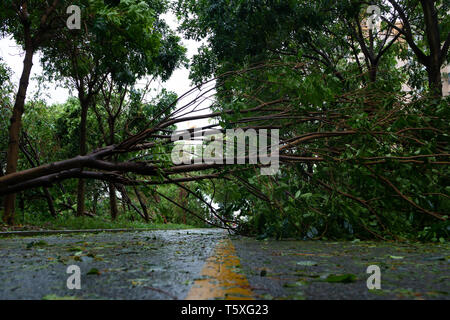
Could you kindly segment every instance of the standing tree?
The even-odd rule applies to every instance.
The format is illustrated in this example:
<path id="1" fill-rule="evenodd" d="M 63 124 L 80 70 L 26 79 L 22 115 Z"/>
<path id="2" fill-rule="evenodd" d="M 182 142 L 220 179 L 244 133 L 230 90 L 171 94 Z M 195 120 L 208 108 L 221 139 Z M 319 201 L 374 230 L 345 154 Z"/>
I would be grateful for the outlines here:
<path id="1" fill-rule="evenodd" d="M 0 32 L 4 35 L 13 35 L 14 39 L 23 47 L 25 54 L 22 71 L 14 105 L 12 112 L 11 123 L 9 129 L 9 142 L 7 156 L 7 165 L 6 172 L 7 174 L 16 172 L 19 154 L 19 138 L 24 110 L 25 100 L 30 76 L 33 63 L 32 61 L 34 53 L 45 45 L 49 38 L 60 31 L 66 26 L 64 17 L 65 11 L 60 0 L 48 1 L 6 0 L 0 3 Z M 14 223 L 15 204 L 16 194 L 5 195 L 3 220 L 10 225 Z"/>
<path id="2" fill-rule="evenodd" d="M 167 9 L 166 1 L 146 1 L 131 0 L 123 1 L 118 4 L 105 4 L 101 1 L 81 1 L 77 3 L 82 9 L 83 27 L 79 30 L 65 30 L 52 39 L 52 45 L 45 48 L 43 62 L 44 67 L 51 76 L 69 81 L 68 85 L 77 89 L 81 108 L 79 154 L 84 155 L 88 152 L 87 139 L 87 117 L 89 108 L 93 105 L 99 92 L 113 89 L 115 85 L 122 93 L 122 104 L 126 93 L 127 86 L 133 85 L 136 80 L 150 74 L 166 80 L 183 59 L 185 50 L 179 45 L 179 38 L 172 33 L 164 22 L 159 18 Z M 82 216 L 85 211 L 85 181 L 81 177 L 78 181 L 77 200 L 77 215 Z M 121 112 L 122 106 L 115 113 L 110 115 L 109 142 L 114 141 L 115 121 Z M 115 207 L 115 185 L 109 184 L 113 219 L 117 214 Z M 106 100 L 106 108 L 110 108 L 110 101 Z"/>
<path id="3" fill-rule="evenodd" d="M 396 25 L 384 17 L 383 19 L 387 22 L 396 30 L 401 34 L 415 55 L 419 63 L 425 67 L 428 77 L 429 88 L 432 93 L 437 95 L 442 96 L 442 85 L 441 68 L 444 63 L 448 61 L 448 53 L 450 45 L 450 2 L 443 0 L 417 0 L 413 1 L 397 0 L 388 0 L 400 18 L 401 22 L 401 26 Z"/>

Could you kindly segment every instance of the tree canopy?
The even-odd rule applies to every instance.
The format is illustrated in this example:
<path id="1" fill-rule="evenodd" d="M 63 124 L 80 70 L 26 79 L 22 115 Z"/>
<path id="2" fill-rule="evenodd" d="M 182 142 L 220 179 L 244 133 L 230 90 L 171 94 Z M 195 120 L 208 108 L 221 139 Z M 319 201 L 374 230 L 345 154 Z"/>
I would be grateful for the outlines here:
<path id="1" fill-rule="evenodd" d="M 36 39 L 29 54 L 40 51 L 46 80 L 58 80 L 78 93 L 60 105 L 47 105 L 40 99 L 29 100 L 18 115 L 23 119 L 18 142 L 18 170 L 7 169 L 9 158 L 1 163 L 0 192 L 6 198 L 4 220 L 12 224 L 15 200 L 10 196 L 17 193 L 20 212 L 49 212 L 53 220 L 63 216 L 103 216 L 108 211 L 112 219 L 141 219 L 147 222 L 169 222 L 216 226 L 260 237 L 336 238 L 447 240 L 449 231 L 448 214 L 450 210 L 449 163 L 449 101 L 444 70 L 449 63 L 450 30 L 449 5 L 447 1 L 410 0 L 344 1 L 236 0 L 120 1 L 80 0 L 72 3 L 82 8 L 82 28 L 74 31 L 57 24 L 60 6 L 49 7 L 25 1 L 32 18 L 24 22 L 24 6 L 14 6 L 15 1 L 9 1 L 0 15 L 4 34 L 13 36 L 27 51 L 26 38 Z M 209 118 L 209 127 L 187 130 L 193 144 L 199 130 L 205 137 L 221 133 L 227 141 L 226 129 L 261 130 L 279 130 L 280 170 L 274 175 L 260 175 L 261 164 L 199 163 L 193 158 L 184 164 L 174 164 L 170 156 L 177 143 L 172 137 L 180 124 Z M 165 90 L 149 99 L 148 91 L 153 79 L 167 80 L 179 67 L 189 67 L 193 88 L 181 96 Z M 9 84 L 0 90 L 3 120 L 13 112 L 13 86 Z M 203 43 L 188 64 L 180 35 Z M 175 14 L 179 22 L 178 30 L 171 30 L 162 16 L 169 11 Z M 372 15 L 369 5 L 377 6 L 381 17 L 374 27 L 368 22 Z M 0 79 L 7 84 L 12 74 L 0 63 Z M 55 20 L 48 21 L 48 31 L 41 21 L 51 7 Z M 21 82 L 17 89 L 16 103 L 27 92 Z M 206 151 L 212 139 L 205 139 L 199 148 Z M 137 86 L 137 80 L 149 80 L 147 87 Z M 8 133 L 7 123 L 2 121 L 2 136 Z"/>

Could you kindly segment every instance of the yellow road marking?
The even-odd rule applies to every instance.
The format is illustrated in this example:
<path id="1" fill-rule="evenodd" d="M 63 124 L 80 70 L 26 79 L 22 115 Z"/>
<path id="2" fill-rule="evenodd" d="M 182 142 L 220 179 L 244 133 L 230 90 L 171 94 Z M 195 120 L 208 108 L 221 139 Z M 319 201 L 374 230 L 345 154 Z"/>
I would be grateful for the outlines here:
<path id="1" fill-rule="evenodd" d="M 237 300 L 253 300 L 253 295 L 249 283 L 245 276 L 237 272 L 236 267 L 240 266 L 239 258 L 236 255 L 236 251 L 230 239 L 220 240 L 215 249 L 215 253 L 211 257 L 207 259 L 201 273 L 202 279 L 196 280 L 186 298 L 188 300 L 205 300 L 214 299 Z"/>

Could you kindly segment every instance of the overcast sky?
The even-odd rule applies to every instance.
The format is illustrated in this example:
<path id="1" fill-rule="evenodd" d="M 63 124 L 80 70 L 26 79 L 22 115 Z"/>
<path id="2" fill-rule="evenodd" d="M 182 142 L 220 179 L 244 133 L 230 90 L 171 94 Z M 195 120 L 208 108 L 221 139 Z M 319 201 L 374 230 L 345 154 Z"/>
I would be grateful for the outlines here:
<path id="1" fill-rule="evenodd" d="M 23 66 L 24 53 L 20 46 L 17 45 L 13 39 L 9 38 L 0 39 L 0 55 L 13 72 L 12 82 L 18 85 Z M 165 88 L 176 93 L 180 96 L 192 87 L 189 78 L 189 69 L 183 68 L 175 71 L 170 79 L 164 83 L 158 81 L 154 82 L 152 87 L 158 91 Z M 41 95 L 49 104 L 56 103 L 64 103 L 70 95 L 69 90 L 58 86 L 54 83 L 47 83 L 48 89 L 42 90 Z M 32 71 L 27 97 L 32 97 L 38 90 L 38 83 L 34 78 L 42 73 L 42 68 L 39 63 L 40 57 L 40 53 L 34 54 Z M 187 55 L 189 59 L 196 53 L 200 43 L 193 40 L 188 40 L 183 38 L 182 43 L 187 49 Z M 178 125 L 179 129 L 204 126 L 208 124 L 207 120 L 197 121 Z M 171 28 L 175 30 L 178 25 L 177 19 L 174 14 L 170 13 L 164 16 L 165 20 L 169 24 Z M 146 80 L 140 80 L 139 84 L 145 84 Z"/>

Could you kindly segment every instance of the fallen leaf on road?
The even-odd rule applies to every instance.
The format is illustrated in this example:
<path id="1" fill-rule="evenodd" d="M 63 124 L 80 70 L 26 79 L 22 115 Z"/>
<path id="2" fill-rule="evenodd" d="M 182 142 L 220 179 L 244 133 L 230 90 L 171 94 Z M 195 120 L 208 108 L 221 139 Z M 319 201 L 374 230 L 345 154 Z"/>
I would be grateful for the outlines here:
<path id="1" fill-rule="evenodd" d="M 43 297 L 42 300 L 78 300 L 79 298 L 72 296 L 58 296 L 54 294 L 50 294 Z"/>
<path id="2" fill-rule="evenodd" d="M 297 265 L 306 266 L 317 266 L 318 264 L 314 261 L 299 261 L 298 260 Z"/>
<path id="3" fill-rule="evenodd" d="M 87 274 L 88 275 L 100 275 L 100 272 L 97 268 L 93 268 L 89 270 Z"/>
<path id="4" fill-rule="evenodd" d="M 325 282 L 334 283 L 348 283 L 355 282 L 357 278 L 356 275 L 352 274 L 344 274 L 342 275 L 331 275 L 327 276 L 324 280 Z"/>

